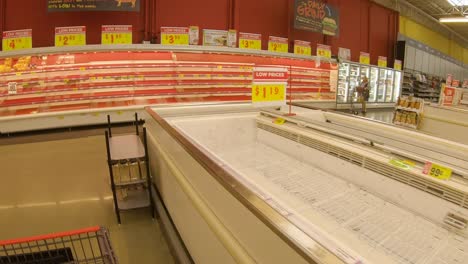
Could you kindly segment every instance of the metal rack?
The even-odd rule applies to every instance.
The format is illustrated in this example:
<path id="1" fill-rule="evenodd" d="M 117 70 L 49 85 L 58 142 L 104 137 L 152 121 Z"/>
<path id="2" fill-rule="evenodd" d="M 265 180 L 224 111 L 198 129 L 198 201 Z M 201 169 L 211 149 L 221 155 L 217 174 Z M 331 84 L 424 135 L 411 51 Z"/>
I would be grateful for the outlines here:
<path id="1" fill-rule="evenodd" d="M 0 263 L 23 263 L 27 264 L 48 263 L 71 263 L 69 264 L 90 263 L 117 264 L 118 262 L 110 242 L 108 231 L 102 227 L 98 226 L 72 231 L 12 240 L 0 241 Z"/>
<path id="2" fill-rule="evenodd" d="M 152 179 L 149 168 L 149 160 L 147 148 L 147 135 L 146 128 L 143 126 L 143 137 L 144 143 L 141 142 L 138 116 L 135 112 L 135 134 L 114 136 L 113 137 L 110 116 L 107 116 L 108 122 L 108 128 L 105 133 L 108 165 L 110 177 L 110 183 L 113 195 L 114 207 L 118 223 L 121 223 L 120 211 L 149 207 L 152 218 L 154 219 L 154 204 L 152 190 Z"/>

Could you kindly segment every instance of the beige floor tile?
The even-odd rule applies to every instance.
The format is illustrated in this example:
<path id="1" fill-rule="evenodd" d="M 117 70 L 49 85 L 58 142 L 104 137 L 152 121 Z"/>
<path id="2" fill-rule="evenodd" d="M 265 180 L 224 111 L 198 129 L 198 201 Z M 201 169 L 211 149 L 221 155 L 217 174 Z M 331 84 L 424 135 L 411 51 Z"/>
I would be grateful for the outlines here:
<path id="1" fill-rule="evenodd" d="M 106 162 L 105 142 L 103 136 L 92 136 L 83 138 L 0 146 L 0 166 L 1 170 L 0 179 L 0 240 L 77 229 L 85 227 L 99 225 L 107 227 L 110 231 L 113 246 L 121 263 L 174 263 L 162 234 L 157 220 L 152 220 L 148 209 L 141 209 L 122 213 L 122 225 L 117 225 L 112 202 L 112 194 L 110 190 Z"/>

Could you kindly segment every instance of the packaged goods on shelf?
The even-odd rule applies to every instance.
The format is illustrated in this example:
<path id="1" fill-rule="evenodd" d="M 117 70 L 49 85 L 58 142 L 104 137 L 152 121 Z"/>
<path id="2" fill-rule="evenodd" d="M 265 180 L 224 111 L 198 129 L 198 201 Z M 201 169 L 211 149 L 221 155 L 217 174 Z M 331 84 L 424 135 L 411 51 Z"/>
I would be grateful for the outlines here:
<path id="1" fill-rule="evenodd" d="M 408 127 L 412 128 L 417 129 L 420 123 L 422 117 L 422 113 L 424 108 L 424 101 L 423 99 L 410 96 L 403 96 L 398 99 L 395 109 L 393 120 L 394 124 Z"/>

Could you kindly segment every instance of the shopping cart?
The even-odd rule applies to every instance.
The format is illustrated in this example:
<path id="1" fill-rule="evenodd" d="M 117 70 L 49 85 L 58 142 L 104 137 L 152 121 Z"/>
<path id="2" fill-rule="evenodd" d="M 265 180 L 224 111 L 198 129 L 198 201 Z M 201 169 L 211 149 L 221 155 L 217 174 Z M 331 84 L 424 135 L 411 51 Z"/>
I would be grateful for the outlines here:
<path id="1" fill-rule="evenodd" d="M 107 264 L 114 264 L 118 263 L 111 246 L 108 233 L 105 228 L 97 226 L 73 231 L 52 234 L 12 240 L 0 241 L 0 263 L 3 264 L 60 264 L 64 263 L 71 264 L 88 264 L 92 263 Z"/>
<path id="2" fill-rule="evenodd" d="M 356 115 L 360 114 L 358 113 L 360 112 L 356 110 L 355 103 L 356 102 L 358 101 L 358 96 L 355 88 L 351 88 L 349 91 L 348 100 L 350 103 L 350 113 Z"/>

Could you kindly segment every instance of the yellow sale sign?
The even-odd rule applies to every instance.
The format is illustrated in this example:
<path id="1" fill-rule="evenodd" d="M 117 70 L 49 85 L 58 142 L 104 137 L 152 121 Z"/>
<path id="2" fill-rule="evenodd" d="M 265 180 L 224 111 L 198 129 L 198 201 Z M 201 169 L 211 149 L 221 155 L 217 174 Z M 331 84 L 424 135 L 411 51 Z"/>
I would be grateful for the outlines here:
<path id="1" fill-rule="evenodd" d="M 189 28 L 185 27 L 161 27 L 161 44 L 166 45 L 189 45 Z"/>
<path id="2" fill-rule="evenodd" d="M 250 49 L 261 50 L 261 36 L 260 34 L 246 33 L 240 32 L 239 35 L 239 48 L 242 49 Z"/>
<path id="3" fill-rule="evenodd" d="M 361 52 L 360 55 L 360 60 L 359 60 L 361 64 L 365 64 L 369 65 L 370 63 L 370 54 L 365 52 Z"/>
<path id="4" fill-rule="evenodd" d="M 452 174 L 452 169 L 436 164 L 430 162 L 426 162 L 424 167 L 423 169 L 423 173 L 430 176 L 443 180 L 447 180 L 451 178 Z"/>
<path id="5" fill-rule="evenodd" d="M 130 25 L 103 25 L 101 28 L 101 43 L 104 44 L 108 45 L 119 44 L 132 44 L 132 26 Z"/>
<path id="6" fill-rule="evenodd" d="M 260 83 L 258 84 L 253 84 L 252 87 L 252 102 L 256 103 L 257 102 L 284 102 L 285 100 L 285 96 L 286 84 L 284 83 Z"/>
<path id="7" fill-rule="evenodd" d="M 317 44 L 317 56 L 324 57 L 331 59 L 332 54 L 331 50 L 331 46 L 327 45 L 319 44 Z"/>
<path id="8" fill-rule="evenodd" d="M 311 56 L 311 43 L 309 42 L 297 40 L 295 40 L 294 43 L 294 54 Z"/>
<path id="9" fill-rule="evenodd" d="M 269 39 L 268 46 L 268 50 L 274 52 L 278 52 L 287 53 L 288 51 L 288 39 L 279 37 L 270 36 Z"/>
<path id="10" fill-rule="evenodd" d="M 5 51 L 28 49 L 32 48 L 32 29 L 25 29 L 23 30 L 7 31 L 3 32 L 2 46 L 2 50 Z"/>
<path id="11" fill-rule="evenodd" d="M 84 26 L 77 26 L 73 27 L 59 27 L 55 28 L 55 45 L 56 47 L 67 46 L 73 46 L 86 45 L 86 27 Z"/>
<path id="12" fill-rule="evenodd" d="M 381 56 L 379 56 L 378 59 L 378 66 L 381 67 L 387 67 L 387 57 Z"/>
<path id="13" fill-rule="evenodd" d="M 400 60 L 395 60 L 394 65 L 394 69 L 397 70 L 401 70 L 402 68 L 402 61 Z"/>

